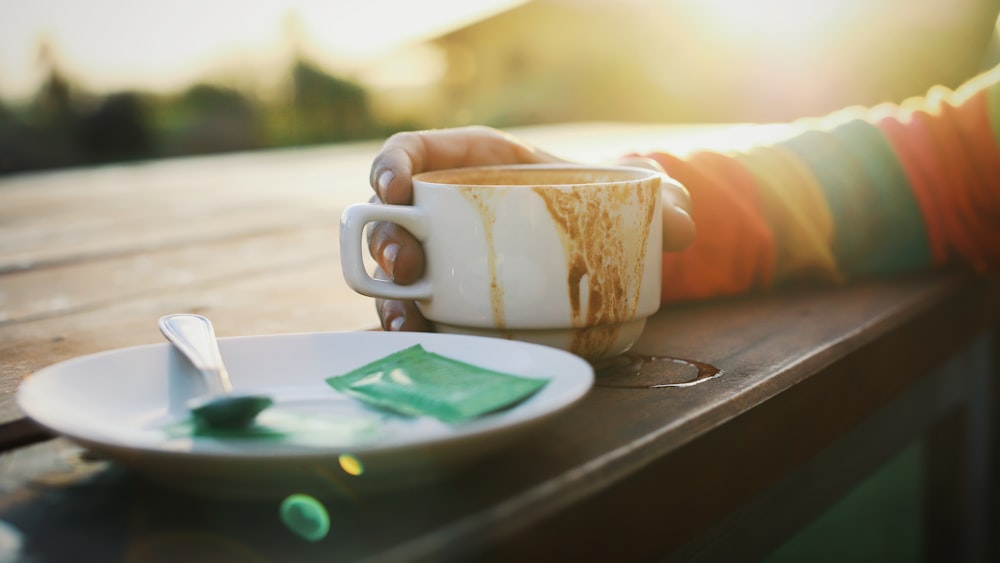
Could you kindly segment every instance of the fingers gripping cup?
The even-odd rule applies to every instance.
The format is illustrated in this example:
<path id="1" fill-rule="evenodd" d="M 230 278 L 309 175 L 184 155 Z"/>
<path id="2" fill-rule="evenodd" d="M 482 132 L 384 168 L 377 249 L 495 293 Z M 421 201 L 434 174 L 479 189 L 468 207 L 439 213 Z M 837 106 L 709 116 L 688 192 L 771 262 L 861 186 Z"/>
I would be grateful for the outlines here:
<path id="1" fill-rule="evenodd" d="M 590 360 L 619 354 L 630 348 L 641 333 L 647 317 L 659 309 L 662 248 L 661 173 L 640 168 L 563 165 L 512 165 L 441 170 L 416 175 L 413 179 L 413 206 L 355 204 L 344 210 L 341 223 L 341 263 L 346 282 L 356 291 L 367 296 L 416 301 L 419 310 L 442 332 L 482 335 L 534 342 L 565 349 Z M 425 276 L 416 283 L 406 286 L 370 277 L 362 261 L 362 237 L 365 224 L 384 220 L 404 227 L 421 241 L 426 258 Z"/>

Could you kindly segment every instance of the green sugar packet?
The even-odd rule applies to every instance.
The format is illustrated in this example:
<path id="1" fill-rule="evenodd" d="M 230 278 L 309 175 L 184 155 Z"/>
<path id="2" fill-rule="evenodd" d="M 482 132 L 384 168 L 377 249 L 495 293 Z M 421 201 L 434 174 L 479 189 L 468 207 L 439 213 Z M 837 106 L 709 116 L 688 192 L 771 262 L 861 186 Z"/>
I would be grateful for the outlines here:
<path id="1" fill-rule="evenodd" d="M 447 423 L 459 422 L 512 405 L 530 396 L 546 385 L 549 380 L 517 376 L 487 369 L 427 351 L 420 344 L 399 351 L 342 375 L 331 377 L 326 380 L 333 388 L 367 403 L 392 410 L 408 416 L 430 416 Z"/>

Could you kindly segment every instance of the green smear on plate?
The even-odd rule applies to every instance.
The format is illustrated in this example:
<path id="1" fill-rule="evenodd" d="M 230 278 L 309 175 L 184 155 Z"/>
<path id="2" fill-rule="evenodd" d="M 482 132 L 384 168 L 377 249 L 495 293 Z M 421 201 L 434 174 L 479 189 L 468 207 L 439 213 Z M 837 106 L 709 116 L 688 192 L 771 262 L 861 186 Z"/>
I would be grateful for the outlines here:
<path id="1" fill-rule="evenodd" d="M 213 427 L 208 425 L 199 424 L 193 417 L 165 426 L 163 430 L 172 438 L 187 437 L 195 437 L 229 439 L 280 439 L 288 435 L 288 431 L 284 429 L 273 428 L 267 425 L 255 423 L 239 429 L 229 429 Z"/>
<path id="2" fill-rule="evenodd" d="M 447 423 L 456 423 L 507 407 L 519 402 L 534 394 L 547 384 L 549 379 L 524 377 L 491 370 L 426 351 L 421 345 L 417 344 L 344 374 L 325 380 L 335 389 L 370 404 L 410 416 L 430 416 Z"/>
<path id="3" fill-rule="evenodd" d="M 340 447 L 346 444 L 354 446 L 375 441 L 383 434 L 385 415 L 304 413 L 274 409 L 269 409 L 257 417 L 253 424 L 241 429 L 224 429 L 198 424 L 194 416 L 172 422 L 161 428 L 169 438 L 194 438 L 235 441 L 240 440 L 267 441 L 321 447 Z"/>

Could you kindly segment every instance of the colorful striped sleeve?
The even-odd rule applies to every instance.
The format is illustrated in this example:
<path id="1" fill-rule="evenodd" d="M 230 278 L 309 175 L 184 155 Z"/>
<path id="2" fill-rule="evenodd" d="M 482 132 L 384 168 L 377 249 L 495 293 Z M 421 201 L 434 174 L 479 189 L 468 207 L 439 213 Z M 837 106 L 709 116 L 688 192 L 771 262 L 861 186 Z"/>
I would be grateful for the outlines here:
<path id="1" fill-rule="evenodd" d="M 844 110 L 823 119 L 799 122 L 794 136 L 739 151 L 700 151 L 681 157 L 661 152 L 647 154 L 690 190 L 697 235 L 694 244 L 684 252 L 664 254 L 662 299 L 667 302 L 722 296 L 804 282 L 833 282 L 957 265 L 983 273 L 1000 274 L 1000 66 L 953 91 L 935 87 L 927 96 L 873 108 Z"/>

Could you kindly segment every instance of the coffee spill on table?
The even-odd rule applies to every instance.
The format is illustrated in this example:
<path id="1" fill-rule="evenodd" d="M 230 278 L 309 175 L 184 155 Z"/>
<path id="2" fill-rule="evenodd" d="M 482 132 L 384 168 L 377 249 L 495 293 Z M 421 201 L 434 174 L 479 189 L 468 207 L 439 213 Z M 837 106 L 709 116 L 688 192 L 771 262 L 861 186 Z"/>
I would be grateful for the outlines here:
<path id="1" fill-rule="evenodd" d="M 721 369 L 703 362 L 667 356 L 642 355 L 630 353 L 593 363 L 596 373 L 595 386 L 605 387 L 639 389 L 653 389 L 677 387 L 688 387 L 718 377 L 724 373 Z"/>
<path id="2" fill-rule="evenodd" d="M 567 261 L 568 273 L 567 283 L 574 326 L 583 327 L 575 331 L 570 351 L 586 357 L 600 357 L 615 345 L 621 323 L 633 319 L 637 310 L 643 274 L 645 248 L 656 207 L 656 191 L 660 187 L 654 182 L 646 182 L 641 189 L 625 188 L 615 185 L 599 188 L 575 188 L 571 186 L 564 189 L 532 188 L 544 201 L 559 230 Z M 627 217 L 618 210 L 634 205 L 637 210 L 635 230 L 625 225 Z M 584 312 L 581 292 L 585 278 L 587 285 L 587 306 Z"/>

